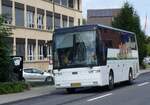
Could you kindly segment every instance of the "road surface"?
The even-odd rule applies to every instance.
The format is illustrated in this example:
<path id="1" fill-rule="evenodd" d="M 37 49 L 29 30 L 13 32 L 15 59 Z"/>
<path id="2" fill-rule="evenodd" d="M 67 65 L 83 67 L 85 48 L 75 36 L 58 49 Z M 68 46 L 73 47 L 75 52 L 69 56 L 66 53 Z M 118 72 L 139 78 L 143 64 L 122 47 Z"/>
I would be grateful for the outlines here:
<path id="1" fill-rule="evenodd" d="M 67 94 L 65 90 L 56 90 L 52 92 L 53 93 L 47 95 L 34 98 L 16 102 L 7 104 L 4 105 L 150 105 L 150 73 L 146 73 L 141 75 L 135 80 L 133 85 L 129 85 L 121 84 L 116 85 L 114 90 L 110 91 L 104 88 L 95 88 L 83 89 L 77 90 L 77 92 L 73 94 Z"/>

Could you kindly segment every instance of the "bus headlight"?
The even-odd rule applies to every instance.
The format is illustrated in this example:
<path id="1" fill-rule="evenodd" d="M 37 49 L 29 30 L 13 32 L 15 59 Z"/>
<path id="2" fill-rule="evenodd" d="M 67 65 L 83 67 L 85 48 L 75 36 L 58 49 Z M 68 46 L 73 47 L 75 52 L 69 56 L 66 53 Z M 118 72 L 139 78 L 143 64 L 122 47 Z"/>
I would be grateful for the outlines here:
<path id="1" fill-rule="evenodd" d="M 93 81 L 93 85 L 98 85 L 98 82 L 97 81 Z"/>
<path id="2" fill-rule="evenodd" d="M 95 72 L 92 70 L 87 72 L 91 73 L 90 74 Z"/>
<path id="3" fill-rule="evenodd" d="M 99 70 L 91 70 L 87 72 L 91 73 L 89 74 L 94 73 L 99 73 L 101 71 Z"/>
<path id="4" fill-rule="evenodd" d="M 98 73 L 101 71 L 99 70 L 94 71 L 97 73 Z"/>
<path id="5" fill-rule="evenodd" d="M 55 75 L 60 76 L 63 74 L 61 73 L 55 73 Z"/>

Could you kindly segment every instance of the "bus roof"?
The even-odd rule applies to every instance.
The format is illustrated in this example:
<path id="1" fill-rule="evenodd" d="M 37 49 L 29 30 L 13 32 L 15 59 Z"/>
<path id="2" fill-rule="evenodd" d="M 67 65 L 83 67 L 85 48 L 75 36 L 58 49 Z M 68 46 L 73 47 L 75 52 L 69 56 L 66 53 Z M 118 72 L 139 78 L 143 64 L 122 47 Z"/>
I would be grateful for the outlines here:
<path id="1" fill-rule="evenodd" d="M 114 28 L 112 27 L 99 24 L 94 24 L 92 25 L 87 25 L 77 26 L 65 28 L 56 29 L 54 32 L 55 34 L 59 34 L 73 32 L 77 32 L 86 31 L 93 30 L 99 28 L 104 28 L 113 30 L 117 31 L 122 32 L 133 34 L 135 33 L 128 31 L 120 29 Z"/>

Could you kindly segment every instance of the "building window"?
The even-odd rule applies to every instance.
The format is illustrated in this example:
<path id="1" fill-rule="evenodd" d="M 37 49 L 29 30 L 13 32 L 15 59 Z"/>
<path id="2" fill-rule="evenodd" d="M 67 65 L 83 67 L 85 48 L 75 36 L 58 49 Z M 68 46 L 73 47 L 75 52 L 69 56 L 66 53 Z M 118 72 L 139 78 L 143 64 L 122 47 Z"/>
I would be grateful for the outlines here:
<path id="1" fill-rule="evenodd" d="M 52 0 L 48 0 L 46 1 L 53 2 L 53 0 Z"/>
<path id="2" fill-rule="evenodd" d="M 60 5 L 60 0 L 54 0 L 55 2 L 56 3 Z"/>
<path id="3" fill-rule="evenodd" d="M 63 14 L 62 19 L 62 23 L 63 27 L 67 27 L 67 16 L 64 16 Z"/>
<path id="4" fill-rule="evenodd" d="M 80 0 L 77 0 L 77 9 L 80 10 Z"/>
<path id="5" fill-rule="evenodd" d="M 34 61 L 34 46 L 35 48 L 34 44 L 28 44 L 28 60 L 32 61 L 33 59 Z"/>
<path id="6" fill-rule="evenodd" d="M 25 57 L 25 39 L 17 38 L 16 41 L 16 55 L 19 56 L 23 56 L 24 59 Z"/>
<path id="7" fill-rule="evenodd" d="M 48 45 L 47 48 L 47 52 L 49 60 L 50 59 L 52 59 L 52 49 L 51 45 Z"/>
<path id="8" fill-rule="evenodd" d="M 16 54 L 17 56 L 21 56 L 25 57 L 25 40 L 20 38 L 17 38 L 16 41 Z"/>
<path id="9" fill-rule="evenodd" d="M 74 8 L 74 0 L 68 0 L 68 7 L 73 8 Z"/>
<path id="10" fill-rule="evenodd" d="M 12 54 L 13 56 L 13 40 L 15 40 L 11 37 L 5 37 L 5 40 L 3 41 L 7 42 L 7 46 L 9 50 L 11 56 Z"/>
<path id="11" fill-rule="evenodd" d="M 46 25 L 47 30 L 52 30 L 53 28 L 53 14 L 51 12 L 47 12 Z"/>
<path id="12" fill-rule="evenodd" d="M 43 54 L 43 45 L 41 43 L 38 47 L 38 53 L 39 57 L 38 55 L 39 60 L 43 60 L 44 59 Z"/>
<path id="13" fill-rule="evenodd" d="M 24 26 L 24 5 L 19 3 L 15 3 L 15 7 L 16 5 L 15 10 L 15 18 L 16 26 Z"/>
<path id="14" fill-rule="evenodd" d="M 34 28 L 34 12 L 28 11 L 27 12 L 27 27 L 30 28 Z"/>
<path id="15" fill-rule="evenodd" d="M 68 7 L 68 0 L 61 0 L 61 5 L 66 6 L 64 7 Z"/>
<path id="16" fill-rule="evenodd" d="M 43 23 L 43 15 L 41 14 L 37 14 L 37 28 L 39 29 L 43 29 L 44 28 Z"/>
<path id="17" fill-rule="evenodd" d="M 4 15 L 5 19 L 5 23 L 8 24 L 12 24 L 12 2 L 7 0 L 2 0 L 2 14 Z"/>
<path id="18" fill-rule="evenodd" d="M 75 26 L 74 25 L 74 18 L 73 17 L 69 17 L 69 27 Z"/>
<path id="19" fill-rule="evenodd" d="M 55 29 L 60 28 L 60 14 L 55 13 Z"/>
<path id="20" fill-rule="evenodd" d="M 78 26 L 82 25 L 81 24 L 80 19 L 78 19 Z"/>

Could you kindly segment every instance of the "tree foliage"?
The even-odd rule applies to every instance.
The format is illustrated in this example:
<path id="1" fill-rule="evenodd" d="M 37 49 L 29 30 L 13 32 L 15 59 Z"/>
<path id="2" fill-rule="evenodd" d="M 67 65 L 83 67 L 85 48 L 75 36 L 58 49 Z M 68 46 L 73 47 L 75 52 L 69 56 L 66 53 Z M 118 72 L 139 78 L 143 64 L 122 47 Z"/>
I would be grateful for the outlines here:
<path id="1" fill-rule="evenodd" d="M 147 48 L 147 55 L 150 56 L 150 37 L 148 37 L 146 38 Z"/>
<path id="2" fill-rule="evenodd" d="M 87 21 L 84 17 L 82 20 L 83 25 L 87 24 Z"/>
<path id="3" fill-rule="evenodd" d="M 138 15 L 132 5 L 127 2 L 126 2 L 122 8 L 118 16 L 114 18 L 114 22 L 113 20 L 112 25 L 113 27 L 125 30 L 133 32 L 136 34 L 138 46 L 139 54 L 139 59 L 141 65 L 143 60 L 143 59 L 146 55 L 147 51 L 146 44 L 146 40 L 145 33 L 142 31 L 140 23 L 140 19 Z"/>
<path id="4" fill-rule="evenodd" d="M 0 82 L 5 82 L 9 81 L 10 77 L 9 79 L 10 75 L 11 69 L 10 65 L 11 67 L 10 56 L 10 50 L 9 52 L 10 48 L 9 49 L 7 39 L 11 34 L 11 29 L 7 27 L 4 23 L 4 19 L 3 16 L 0 16 Z"/>

